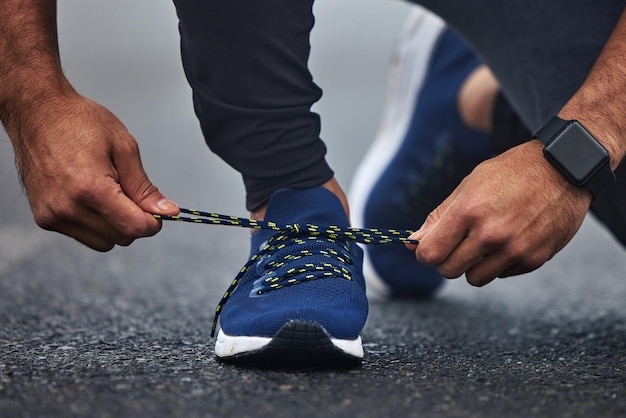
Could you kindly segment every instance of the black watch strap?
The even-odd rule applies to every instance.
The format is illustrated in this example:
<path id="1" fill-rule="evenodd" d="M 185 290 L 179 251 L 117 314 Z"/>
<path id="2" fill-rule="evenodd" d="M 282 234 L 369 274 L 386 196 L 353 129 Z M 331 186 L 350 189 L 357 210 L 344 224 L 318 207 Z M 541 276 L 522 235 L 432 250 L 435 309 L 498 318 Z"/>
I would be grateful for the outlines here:
<path id="1" fill-rule="evenodd" d="M 573 120 L 564 120 L 554 115 L 548 122 L 536 131 L 533 135 L 538 138 L 544 143 L 544 147 L 548 145 L 555 138 L 569 125 L 575 123 L 581 124 L 577 121 Z M 615 183 L 616 178 L 610 167 L 608 158 L 606 164 L 596 171 L 583 186 L 587 188 L 593 193 L 594 197 L 601 193 L 608 185 Z M 597 142 L 600 147 L 605 148 L 590 134 L 588 135 Z"/>
<path id="2" fill-rule="evenodd" d="M 606 168 L 601 169 L 593 176 L 589 180 L 585 186 L 590 190 L 591 190 L 594 196 L 595 197 L 602 193 L 602 191 L 610 185 L 616 182 L 616 177 L 612 170 L 611 171 L 610 166 L 607 162 Z"/>
<path id="3" fill-rule="evenodd" d="M 541 127 L 533 133 L 533 136 L 540 139 L 543 143 L 545 145 L 561 131 L 566 127 L 569 122 L 568 120 L 563 120 L 557 116 L 553 116 Z"/>

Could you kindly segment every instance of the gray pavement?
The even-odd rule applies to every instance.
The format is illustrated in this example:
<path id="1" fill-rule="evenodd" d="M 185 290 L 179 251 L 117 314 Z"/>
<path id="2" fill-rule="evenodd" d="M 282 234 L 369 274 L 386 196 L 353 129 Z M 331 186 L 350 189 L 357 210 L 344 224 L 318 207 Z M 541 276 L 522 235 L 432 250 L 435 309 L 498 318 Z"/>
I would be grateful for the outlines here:
<path id="1" fill-rule="evenodd" d="M 450 282 L 436 299 L 428 302 L 374 300 L 363 337 L 367 354 L 361 368 L 345 371 L 263 371 L 238 368 L 215 362 L 209 332 L 215 304 L 244 261 L 248 250 L 247 231 L 233 228 L 168 223 L 159 235 L 104 254 L 96 253 L 60 235 L 38 230 L 31 220 L 26 200 L 19 188 L 8 141 L 0 135 L 0 417 L 91 416 L 110 417 L 161 416 L 345 416 L 356 417 L 419 416 L 484 417 L 521 416 L 553 417 L 626 416 L 626 258 L 622 249 L 590 218 L 570 245 L 543 268 L 525 276 L 498 281 L 482 289 L 471 288 L 462 279 Z M 170 2 L 136 1 L 79 2 L 60 2 L 62 47 L 65 69 L 81 91 L 114 110 L 139 140 L 147 173 L 164 192 L 182 205 L 245 216 L 240 177 L 205 149 L 191 108 L 190 95 L 179 65 L 174 10 Z M 318 0 L 318 28 L 314 36 L 313 70 L 327 94 L 318 107 L 324 121 L 324 135 L 340 180 L 345 184 L 374 133 L 383 102 L 385 69 L 391 42 L 406 9 L 405 4 L 357 0 Z M 336 33 L 349 20 L 350 28 Z"/>

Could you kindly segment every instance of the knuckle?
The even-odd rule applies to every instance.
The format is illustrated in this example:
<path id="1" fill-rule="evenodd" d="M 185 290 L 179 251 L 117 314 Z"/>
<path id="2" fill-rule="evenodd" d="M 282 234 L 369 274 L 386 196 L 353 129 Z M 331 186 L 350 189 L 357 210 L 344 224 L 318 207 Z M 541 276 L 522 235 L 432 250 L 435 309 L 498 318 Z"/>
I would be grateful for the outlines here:
<path id="1" fill-rule="evenodd" d="M 153 223 L 149 221 L 142 214 L 130 220 L 121 228 L 121 233 L 126 241 L 130 240 L 129 245 L 134 240 L 138 238 L 153 236 L 157 234 L 161 230 L 162 224 L 155 219 Z"/>
<path id="2" fill-rule="evenodd" d="M 461 221 L 474 224 L 479 222 L 483 219 L 485 210 L 485 199 L 481 198 L 478 193 L 474 196 L 472 196 L 461 202 L 458 202 L 459 207 L 461 209 L 457 215 L 461 217 Z"/>
<path id="3" fill-rule="evenodd" d="M 544 251 L 539 250 L 537 251 L 532 251 L 528 253 L 525 262 L 523 263 L 527 271 L 532 271 L 537 269 L 543 265 L 551 257 Z"/>
<path id="4" fill-rule="evenodd" d="M 484 286 L 484 285 L 480 279 L 472 275 L 468 275 L 470 274 L 466 275 L 466 279 L 467 283 L 474 287 L 480 287 Z"/>
<path id="5" fill-rule="evenodd" d="M 101 252 L 103 253 L 111 251 L 115 246 L 115 244 L 113 243 L 102 243 L 102 244 L 91 246 L 91 248 L 99 252 Z"/>
<path id="6" fill-rule="evenodd" d="M 122 247 L 127 247 L 131 245 L 135 240 L 136 239 L 130 238 L 125 238 L 118 240 L 117 245 L 124 246 Z"/>
<path id="7" fill-rule="evenodd" d="M 511 265 L 516 265 L 522 270 L 526 272 L 532 271 L 542 266 L 545 262 L 551 258 L 551 252 L 548 248 L 542 247 L 538 247 L 532 240 L 528 239 L 520 238 L 507 247 L 506 255 Z"/>
<path id="8" fill-rule="evenodd" d="M 147 228 L 142 224 L 143 225 L 135 225 L 131 226 L 129 231 L 128 236 L 133 238 L 134 239 L 143 237 L 147 236 L 150 232 L 151 231 Z"/>
<path id="9" fill-rule="evenodd" d="M 157 221 L 156 226 L 152 227 L 147 228 L 149 229 L 144 230 L 143 237 L 150 237 L 155 235 L 160 232 L 160 231 L 162 228 L 162 223 Z"/>
<path id="10" fill-rule="evenodd" d="M 140 153 L 139 145 L 135 140 L 130 133 L 124 131 L 124 135 L 122 135 L 116 143 L 116 148 L 121 152 L 127 155 L 134 156 L 138 156 Z"/>
<path id="11" fill-rule="evenodd" d="M 418 260 L 424 264 L 429 265 L 437 265 L 443 261 L 443 257 L 437 249 L 432 246 L 426 246 L 418 245 L 417 256 Z"/>
<path id="12" fill-rule="evenodd" d="M 33 210 L 33 217 L 37 225 L 41 228 L 45 230 L 55 231 L 57 228 L 58 221 L 54 214 L 49 211 L 45 211 Z"/>
<path id="13" fill-rule="evenodd" d="M 149 179 L 145 178 L 137 187 L 136 195 L 139 200 L 144 200 L 153 195 L 159 192 L 158 188 L 152 183 L 151 183 Z"/>
<path id="14" fill-rule="evenodd" d="M 124 234 L 125 236 L 126 237 L 122 240 L 129 243 L 138 238 L 140 238 L 144 236 L 143 231 L 140 229 L 136 227 L 132 227 L 127 229 Z"/>
<path id="15" fill-rule="evenodd" d="M 477 238 L 478 245 L 482 248 L 488 249 L 492 249 L 501 247 L 508 241 L 508 237 L 502 228 L 494 227 L 490 226 L 483 229 Z"/>
<path id="16" fill-rule="evenodd" d="M 128 246 L 134 240 L 138 238 L 142 237 L 146 235 L 146 229 L 143 224 L 141 224 L 134 222 L 130 222 L 125 225 L 121 227 L 119 231 L 123 238 L 120 238 L 120 242 L 128 242 Z"/>
<path id="17" fill-rule="evenodd" d="M 425 222 L 428 222 L 435 223 L 440 219 L 439 208 L 440 207 L 436 207 L 433 211 L 430 212 L 426 218 Z"/>
<path id="18" fill-rule="evenodd" d="M 491 281 L 490 278 L 475 273 L 471 273 L 469 272 L 467 273 L 466 274 L 466 280 L 469 285 L 476 287 L 482 287 L 489 283 Z"/>
<path id="19" fill-rule="evenodd" d="M 110 179 L 100 178 L 95 178 L 86 174 L 78 174 L 78 180 L 72 194 L 73 199 L 80 202 L 83 202 L 90 206 L 98 204 L 101 200 L 103 195 L 110 192 L 111 186 L 115 182 L 111 182 Z"/>
<path id="20" fill-rule="evenodd" d="M 56 206 L 50 205 L 45 205 L 44 207 L 34 208 L 33 211 L 33 217 L 37 225 L 44 230 L 57 231 L 62 230 L 63 225 L 69 223 L 73 218 L 73 212 L 69 206 L 61 205 Z"/>
<path id="21" fill-rule="evenodd" d="M 464 273 L 457 268 L 456 268 L 445 265 L 442 265 L 438 267 L 438 271 L 441 276 L 447 279 L 455 279 L 459 277 Z"/>

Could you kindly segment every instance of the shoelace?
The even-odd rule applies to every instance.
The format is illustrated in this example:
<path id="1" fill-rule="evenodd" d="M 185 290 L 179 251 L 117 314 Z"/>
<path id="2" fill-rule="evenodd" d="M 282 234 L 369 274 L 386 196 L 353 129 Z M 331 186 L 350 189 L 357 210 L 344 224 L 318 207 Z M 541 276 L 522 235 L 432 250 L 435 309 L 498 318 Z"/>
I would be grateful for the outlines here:
<path id="1" fill-rule="evenodd" d="M 339 260 L 341 264 L 352 264 L 347 245 L 341 245 L 349 241 L 370 245 L 379 245 L 392 243 L 415 244 L 420 242 L 407 238 L 414 232 L 410 230 L 343 227 L 333 225 L 297 224 L 280 224 L 270 221 L 261 221 L 221 214 L 181 208 L 180 212 L 189 216 L 176 216 L 153 214 L 156 219 L 201 224 L 232 226 L 255 229 L 275 230 L 277 234 L 268 239 L 260 249 L 248 261 L 233 280 L 217 305 L 212 327 L 211 336 L 215 335 L 219 316 L 225 304 L 249 269 L 267 255 L 293 244 L 306 244 L 308 240 L 326 239 L 343 247 L 344 251 L 338 251 L 333 249 L 323 250 L 313 253 L 306 249 L 279 259 L 268 262 L 266 266 L 268 270 L 263 280 L 256 281 L 253 290 L 257 296 L 269 291 L 324 277 L 341 277 L 348 280 L 352 280 L 347 269 L 330 263 L 314 264 L 305 262 L 297 268 L 289 269 L 285 277 L 275 277 L 272 272 L 290 262 L 314 255 L 322 255 Z"/>

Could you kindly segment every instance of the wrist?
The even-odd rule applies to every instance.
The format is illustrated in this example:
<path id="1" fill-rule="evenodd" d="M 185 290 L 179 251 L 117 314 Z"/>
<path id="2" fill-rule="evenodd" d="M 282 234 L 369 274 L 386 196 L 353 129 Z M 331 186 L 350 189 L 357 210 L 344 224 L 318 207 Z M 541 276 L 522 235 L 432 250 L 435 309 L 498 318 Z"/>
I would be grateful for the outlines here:
<path id="1" fill-rule="evenodd" d="M 626 154 L 626 144 L 622 137 L 622 129 L 617 121 L 619 121 L 620 117 L 612 117 L 609 110 L 600 103 L 590 102 L 588 96 L 584 106 L 581 103 L 582 99 L 575 97 L 558 113 L 558 117 L 565 120 L 578 120 L 610 154 L 610 167 L 614 172 Z M 602 109 L 602 111 L 597 111 L 594 109 Z"/>
<path id="2" fill-rule="evenodd" d="M 589 189 L 572 184 L 546 157 L 544 151 L 544 145 L 540 139 L 535 138 L 521 145 L 527 147 L 528 152 L 536 162 L 537 170 L 541 173 L 547 184 L 552 184 L 557 186 L 575 198 L 585 199 L 591 202 L 593 198 L 593 194 Z"/>
<path id="3" fill-rule="evenodd" d="M 0 107 L 0 120 L 10 131 L 12 124 L 21 127 L 20 119 L 35 115 L 39 107 L 51 98 L 68 93 L 73 90 L 63 74 L 59 54 L 56 25 L 56 2 L 52 0 L 8 0 L 3 2 L 0 11 L 0 30 L 3 34 L 0 38 Z"/>
<path id="4" fill-rule="evenodd" d="M 46 118 L 50 111 L 69 99 L 79 96 L 62 74 L 47 76 L 40 74 L 34 77 L 29 77 L 29 71 L 25 71 L 20 74 L 20 78 L 30 80 L 22 84 L 18 83 L 13 83 L 14 89 L 3 89 L 0 96 L 0 121 L 4 126 L 12 142 L 19 139 L 17 133 L 24 134 L 27 127 L 37 125 L 36 121 Z"/>
<path id="5" fill-rule="evenodd" d="M 610 185 L 616 182 L 616 178 L 610 166 L 610 155 L 607 149 L 577 120 L 566 120 L 554 116 L 533 134 L 543 142 L 543 153 L 545 157 L 556 170 L 574 186 L 587 188 L 595 197 L 600 194 Z"/>

